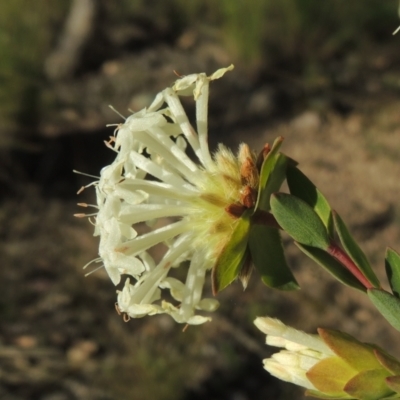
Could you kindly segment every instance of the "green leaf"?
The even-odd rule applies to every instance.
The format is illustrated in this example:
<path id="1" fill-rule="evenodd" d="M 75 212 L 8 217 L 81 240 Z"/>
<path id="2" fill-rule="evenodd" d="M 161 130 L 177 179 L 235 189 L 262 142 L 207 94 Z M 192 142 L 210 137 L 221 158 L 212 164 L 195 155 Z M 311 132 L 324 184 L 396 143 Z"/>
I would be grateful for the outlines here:
<path id="1" fill-rule="evenodd" d="M 393 293 L 396 297 L 400 297 L 400 255 L 391 248 L 387 248 L 385 259 L 385 267 L 387 276 Z"/>
<path id="2" fill-rule="evenodd" d="M 212 271 L 212 288 L 214 295 L 225 288 L 237 278 L 245 260 L 250 224 L 250 215 L 252 214 L 252 210 L 247 210 L 240 218 L 229 240 L 221 252 Z"/>
<path id="3" fill-rule="evenodd" d="M 339 215 L 335 212 L 333 212 L 333 215 L 335 227 L 342 245 L 345 250 L 356 266 L 361 270 L 364 275 L 368 280 L 374 287 L 380 287 L 380 283 L 378 279 L 372 269 L 365 255 L 352 236 L 349 231 L 344 222 Z"/>
<path id="4" fill-rule="evenodd" d="M 332 210 L 327 200 L 311 181 L 294 165 L 289 164 L 286 171 L 287 177 L 287 181 L 289 188 L 291 194 L 303 200 L 312 207 L 317 214 L 319 216 L 326 227 L 330 236 L 333 237 L 334 233 L 332 214 Z"/>
<path id="5" fill-rule="evenodd" d="M 386 381 L 387 385 L 394 391 L 398 393 L 400 393 L 400 376 L 398 375 L 396 376 L 392 376 L 387 378 Z M 394 398 L 396 398 L 395 396 Z"/>
<path id="6" fill-rule="evenodd" d="M 300 250 L 301 250 L 309 257 L 325 269 L 330 273 L 338 280 L 342 283 L 350 287 L 366 292 L 366 288 L 338 261 L 328 253 L 321 249 L 296 243 Z"/>
<path id="7" fill-rule="evenodd" d="M 348 381 L 344 388 L 345 392 L 357 399 L 366 400 L 379 400 L 386 396 L 393 394 L 393 392 L 386 384 L 385 380 L 390 374 L 386 371 L 382 369 L 377 369 L 373 370 L 369 370 L 363 371 L 358 374 Z"/>
<path id="8" fill-rule="evenodd" d="M 275 141 L 270 151 L 262 163 L 260 174 L 260 181 L 258 191 L 258 196 L 254 212 L 255 211 L 259 210 L 270 211 L 270 197 L 272 193 L 278 191 L 286 177 L 286 170 L 288 159 L 284 154 L 278 152 L 278 151 L 284 138 L 279 137 Z"/>
<path id="9" fill-rule="evenodd" d="M 271 208 L 274 216 L 280 225 L 293 239 L 302 244 L 320 248 L 325 250 L 329 247 L 330 241 L 326 228 L 317 214 L 306 202 L 292 195 L 284 193 L 276 193 L 271 196 Z"/>
<path id="10" fill-rule="evenodd" d="M 372 302 L 378 310 L 394 328 L 400 331 L 400 299 L 389 293 L 381 289 L 372 288 L 367 291 L 369 297 Z"/>
<path id="11" fill-rule="evenodd" d="M 300 289 L 292 273 L 287 264 L 279 232 L 276 228 L 268 227 L 264 225 L 253 224 L 250 229 L 250 233 L 248 241 L 251 257 L 255 267 L 261 275 L 263 281 L 267 286 L 282 290 L 291 290 Z"/>

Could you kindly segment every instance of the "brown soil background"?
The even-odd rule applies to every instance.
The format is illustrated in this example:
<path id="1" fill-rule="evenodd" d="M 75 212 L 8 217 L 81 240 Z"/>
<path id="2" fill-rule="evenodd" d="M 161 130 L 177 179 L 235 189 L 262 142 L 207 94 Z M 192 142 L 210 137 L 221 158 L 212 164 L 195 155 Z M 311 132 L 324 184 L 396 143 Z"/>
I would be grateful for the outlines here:
<path id="1" fill-rule="evenodd" d="M 111 159 L 102 142 L 112 131 L 101 128 L 107 123 L 119 122 L 119 117 L 110 113 L 105 107 L 114 95 L 118 109 L 137 108 L 149 102 L 156 92 L 174 81 L 173 69 L 185 73 L 205 71 L 209 73 L 231 61 L 225 49 L 206 40 L 187 50 L 180 45 L 152 47 L 136 55 L 105 62 L 99 70 L 53 86 L 48 93 L 59 100 L 75 91 L 74 100 L 41 120 L 35 153 L 22 150 L 3 151 L 1 180 L 4 190 L 0 211 L 0 250 L 2 265 L 0 272 L 0 400 L 65 400 L 230 399 L 234 400 L 259 399 L 302 399 L 302 391 L 271 378 L 262 368 L 262 360 L 274 351 L 263 345 L 264 339 L 251 322 L 259 315 L 272 315 L 299 329 L 313 333 L 320 326 L 346 331 L 363 341 L 376 343 L 400 357 L 398 334 L 379 314 L 364 295 L 341 285 L 305 257 L 285 238 L 289 261 L 302 288 L 297 293 L 284 293 L 264 287 L 255 273 L 246 292 L 237 282 L 220 294 L 221 307 L 210 323 L 184 331 L 164 315 L 126 322 L 114 311 L 115 289 L 102 269 L 86 278 L 81 267 L 97 255 L 97 238 L 92 237 L 92 226 L 86 221 L 73 218 L 78 201 L 94 201 L 90 189 L 75 199 L 77 189 L 91 180 L 70 173 L 73 168 L 94 174 Z M 213 83 L 210 104 L 210 139 L 212 143 L 223 142 L 235 148 L 243 140 L 256 150 L 280 135 L 284 136 L 283 152 L 298 161 L 301 169 L 315 183 L 346 222 L 368 256 L 385 287 L 384 256 L 387 245 L 400 251 L 399 195 L 400 155 L 400 71 L 397 54 L 392 48 L 383 49 L 378 46 L 366 54 L 348 55 L 355 63 L 343 63 L 340 70 L 350 74 L 346 85 L 339 88 L 324 86 L 317 90 L 308 90 L 292 76 L 278 76 L 275 70 L 249 69 L 239 62 L 229 76 Z M 102 88 L 115 85 L 113 96 L 102 96 Z M 77 108 L 83 98 L 87 100 L 84 111 Z M 123 85 L 129 80 L 129 93 L 123 94 Z M 98 93 L 95 104 L 88 101 Z"/>

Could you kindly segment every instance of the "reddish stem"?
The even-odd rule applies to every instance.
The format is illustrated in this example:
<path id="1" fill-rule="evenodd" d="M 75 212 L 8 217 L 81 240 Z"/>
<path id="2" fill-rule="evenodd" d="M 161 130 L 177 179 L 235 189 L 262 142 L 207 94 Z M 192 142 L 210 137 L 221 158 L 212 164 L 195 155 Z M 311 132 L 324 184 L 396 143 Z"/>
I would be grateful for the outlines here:
<path id="1" fill-rule="evenodd" d="M 341 264 L 353 274 L 360 283 L 368 289 L 370 289 L 374 287 L 363 274 L 360 270 L 346 253 L 335 243 L 331 243 L 327 250 L 329 254 L 336 258 Z"/>
<path id="2" fill-rule="evenodd" d="M 374 288 L 374 285 L 366 278 L 362 272 L 349 256 L 335 243 L 332 241 L 327 250 L 328 253 L 336 259 L 358 280 L 365 288 L 369 289 Z M 278 223 L 273 215 L 269 212 L 257 210 L 252 218 L 253 223 L 267 226 L 272 227 L 279 229 L 282 229 Z"/>

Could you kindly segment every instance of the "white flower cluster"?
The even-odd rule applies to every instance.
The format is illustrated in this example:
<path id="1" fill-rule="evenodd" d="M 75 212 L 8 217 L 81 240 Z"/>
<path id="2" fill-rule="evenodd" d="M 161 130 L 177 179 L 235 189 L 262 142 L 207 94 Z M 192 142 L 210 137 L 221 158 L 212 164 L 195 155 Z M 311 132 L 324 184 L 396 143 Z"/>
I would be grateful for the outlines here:
<path id="1" fill-rule="evenodd" d="M 267 335 L 265 343 L 271 346 L 280 347 L 286 349 L 274 354 L 269 358 L 263 360 L 265 369 L 272 375 L 284 381 L 290 382 L 308 389 L 317 390 L 307 377 L 306 374 L 311 368 L 321 360 L 330 357 L 334 355 L 333 351 L 328 347 L 318 335 L 311 335 L 287 326 L 283 324 L 280 320 L 267 317 L 258 317 L 254 322 L 258 329 Z"/>
<path id="2" fill-rule="evenodd" d="M 209 83 L 234 68 L 231 66 L 217 71 L 209 77 L 202 73 L 185 76 L 176 81 L 173 87 L 161 91 L 150 106 L 130 116 L 118 128 L 108 144 L 117 154 L 114 163 L 102 169 L 99 181 L 95 183 L 99 210 L 95 219 L 95 235 L 100 236 L 99 255 L 114 285 L 120 284 L 122 275 L 128 275 L 122 290 L 118 292 L 117 306 L 119 311 L 134 318 L 163 313 L 170 314 L 178 323 L 199 324 L 209 321 L 209 317 L 196 314 L 194 310 L 213 311 L 218 307 L 218 302 L 211 298 L 202 298 L 202 294 L 206 272 L 212 268 L 222 247 L 230 236 L 235 220 L 224 210 L 228 205 L 237 202 L 241 188 L 240 163 L 229 150 L 220 145 L 218 152 L 213 156 L 209 153 L 207 135 L 207 118 Z M 189 121 L 179 97 L 193 95 L 196 103 L 197 133 Z M 166 245 L 167 251 L 159 262 L 155 263 L 147 250 L 160 243 Z M 186 153 L 187 143 L 192 149 L 199 162 L 193 162 Z M 153 229 L 141 234 L 136 225 L 144 222 Z M 186 280 L 178 280 L 182 275 L 180 265 L 187 269 Z M 175 277 L 168 276 L 172 268 L 177 268 Z"/>

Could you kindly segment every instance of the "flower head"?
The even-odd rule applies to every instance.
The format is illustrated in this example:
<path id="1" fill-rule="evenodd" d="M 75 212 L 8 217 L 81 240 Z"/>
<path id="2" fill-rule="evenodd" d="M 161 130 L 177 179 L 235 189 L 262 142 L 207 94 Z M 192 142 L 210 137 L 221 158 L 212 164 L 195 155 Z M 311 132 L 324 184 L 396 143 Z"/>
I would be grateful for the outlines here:
<path id="1" fill-rule="evenodd" d="M 266 344 L 273 346 L 280 347 L 285 349 L 264 360 L 264 368 L 273 375 L 282 380 L 293 383 L 308 389 L 306 394 L 319 398 L 328 399 L 346 399 L 379 400 L 400 392 L 400 362 L 395 359 L 376 346 L 359 342 L 351 336 L 341 332 L 324 329 L 318 329 L 318 335 L 310 335 L 287 326 L 277 319 L 258 317 L 255 321 L 256 326 L 267 335 Z"/>
<path id="2" fill-rule="evenodd" d="M 254 203 L 258 182 L 258 176 L 254 157 L 245 144 L 240 146 L 238 157 L 221 144 L 214 156 L 209 153 L 207 135 L 207 114 L 209 83 L 234 67 L 230 66 L 207 76 L 203 73 L 190 75 L 178 79 L 173 86 L 160 92 L 150 106 L 128 117 L 125 122 L 117 127 L 116 133 L 107 144 L 117 155 L 112 164 L 102 169 L 99 181 L 95 183 L 96 188 L 98 213 L 95 219 L 95 235 L 100 236 L 99 255 L 113 283 L 119 285 L 122 275 L 127 275 L 123 288 L 118 294 L 117 309 L 132 318 L 163 313 L 170 314 L 178 323 L 201 324 L 211 318 L 195 314 L 195 310 L 214 311 L 219 305 L 214 298 L 201 298 L 207 271 L 211 269 L 229 238 L 241 213 Z M 197 133 L 192 126 L 180 101 L 180 96 L 193 95 L 196 105 Z M 149 253 L 149 249 L 159 244 L 164 244 L 167 250 L 161 260 L 155 262 Z M 185 152 L 188 145 L 198 162 L 193 161 Z M 182 280 L 182 269 L 186 269 L 186 278 Z M 147 231 L 143 229 L 143 222 L 148 225 Z"/>

